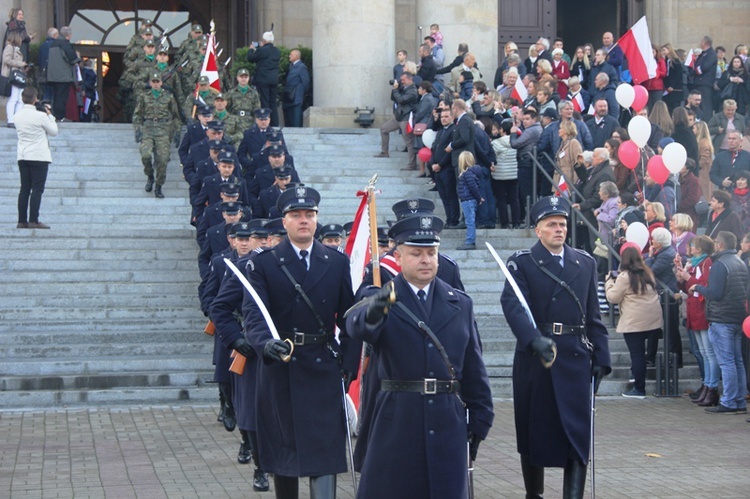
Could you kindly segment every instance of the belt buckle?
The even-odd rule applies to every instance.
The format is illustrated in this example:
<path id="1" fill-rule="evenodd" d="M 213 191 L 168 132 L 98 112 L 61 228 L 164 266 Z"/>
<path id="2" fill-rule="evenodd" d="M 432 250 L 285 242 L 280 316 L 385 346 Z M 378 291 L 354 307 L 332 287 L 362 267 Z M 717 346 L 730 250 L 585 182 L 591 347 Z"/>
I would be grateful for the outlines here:
<path id="1" fill-rule="evenodd" d="M 436 394 L 437 392 L 437 382 L 436 378 L 425 378 L 424 381 L 424 393 L 425 395 L 429 395 Z"/>
<path id="2" fill-rule="evenodd" d="M 562 335 L 563 333 L 563 325 L 564 324 L 556 322 L 552 324 L 552 334 L 557 335 Z"/>
<path id="3" fill-rule="evenodd" d="M 305 333 L 301 332 L 294 332 L 294 339 L 293 341 L 294 345 L 304 346 L 305 342 Z"/>
<path id="4" fill-rule="evenodd" d="M 243 117 L 247 114 L 246 113 L 245 111 L 238 111 L 239 116 Z"/>

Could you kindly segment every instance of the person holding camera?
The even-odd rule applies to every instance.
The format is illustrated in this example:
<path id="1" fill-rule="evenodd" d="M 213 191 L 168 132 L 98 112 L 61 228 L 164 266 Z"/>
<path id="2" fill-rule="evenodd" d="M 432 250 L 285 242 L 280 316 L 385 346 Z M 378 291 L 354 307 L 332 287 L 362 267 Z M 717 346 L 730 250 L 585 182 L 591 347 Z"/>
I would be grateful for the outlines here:
<path id="1" fill-rule="evenodd" d="M 256 64 L 253 82 L 259 94 L 262 108 L 271 108 L 271 126 L 276 128 L 279 124 L 277 106 L 277 89 L 279 82 L 279 74 L 280 50 L 273 45 L 274 41 L 274 35 L 272 31 L 263 33 L 261 42 L 253 42 L 248 51 L 247 56 L 247 61 Z"/>
<path id="2" fill-rule="evenodd" d="M 408 128 L 410 114 L 415 111 L 419 100 L 419 95 L 414 82 L 414 75 L 405 71 L 399 76 L 399 81 L 393 80 L 388 81 L 392 86 L 391 99 L 396 105 L 393 112 L 395 116 L 380 127 L 381 141 L 381 152 L 374 157 L 381 158 L 389 158 L 389 134 L 400 129 L 408 152 L 408 163 L 404 170 L 416 170 L 416 152 L 414 148 L 414 135 Z"/>
<path id="3" fill-rule="evenodd" d="M 49 226 L 40 222 L 39 213 L 42 195 L 47 177 L 48 167 L 51 162 L 51 155 L 48 137 L 57 135 L 58 129 L 49 104 L 37 104 L 37 90 L 32 86 L 27 86 L 21 93 L 23 106 L 15 115 L 15 122 L 18 139 L 17 148 L 17 158 L 19 169 L 21 185 L 18 200 L 18 228 L 49 229 Z"/>

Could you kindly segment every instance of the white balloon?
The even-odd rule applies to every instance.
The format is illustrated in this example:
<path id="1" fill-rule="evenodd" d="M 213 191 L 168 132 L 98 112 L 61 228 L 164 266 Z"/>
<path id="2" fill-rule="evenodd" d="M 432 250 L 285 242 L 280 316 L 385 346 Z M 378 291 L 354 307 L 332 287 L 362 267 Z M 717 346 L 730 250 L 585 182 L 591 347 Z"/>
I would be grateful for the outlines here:
<path id="1" fill-rule="evenodd" d="M 628 83 L 621 83 L 616 89 L 615 95 L 617 101 L 622 107 L 626 108 L 630 108 L 634 101 L 635 97 L 635 91 L 633 87 Z"/>
<path id="2" fill-rule="evenodd" d="M 641 148 L 645 147 L 651 134 L 651 124 L 648 119 L 642 116 L 635 116 L 630 121 L 628 125 L 628 131 L 631 140 L 637 144 Z"/>
<path id="3" fill-rule="evenodd" d="M 435 131 L 431 129 L 426 129 L 428 130 L 425 130 L 422 136 L 422 141 L 425 147 L 430 148 L 431 148 L 433 144 L 436 137 L 436 133 Z"/>
<path id="4" fill-rule="evenodd" d="M 642 251 L 648 242 L 649 236 L 648 228 L 644 224 L 640 222 L 635 222 L 627 226 L 626 235 L 626 241 L 636 243 Z"/>
<path id="5" fill-rule="evenodd" d="M 676 142 L 672 142 L 665 147 L 662 153 L 662 160 L 667 168 L 672 174 L 676 174 L 680 172 L 685 164 L 687 159 L 687 154 L 686 150 L 682 144 Z"/>

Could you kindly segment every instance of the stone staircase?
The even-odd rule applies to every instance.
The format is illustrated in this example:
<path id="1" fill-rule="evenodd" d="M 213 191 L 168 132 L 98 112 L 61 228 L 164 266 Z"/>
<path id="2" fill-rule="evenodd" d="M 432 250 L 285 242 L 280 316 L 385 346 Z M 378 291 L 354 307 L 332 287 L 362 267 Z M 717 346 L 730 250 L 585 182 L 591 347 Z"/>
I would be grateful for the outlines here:
<path id="1" fill-rule="evenodd" d="M 5 209 L 0 212 L 0 367 L 0 407 L 43 407 L 97 404 L 158 404 L 185 401 L 211 402 L 217 400 L 217 388 L 211 384 L 213 340 L 201 332 L 206 320 L 197 307 L 197 248 L 192 227 L 187 223 L 190 210 L 176 152 L 172 154 L 164 190 L 167 199 L 158 200 L 143 191 L 144 176 L 130 126 L 110 124 L 62 124 L 59 136 L 51 140 L 53 159 L 42 204 L 41 220 L 52 226 L 52 230 L 20 230 L 15 228 L 18 175 L 15 163 L 15 130 L 0 129 L 0 145 L 9 159 L 0 167 L 0 198 Z M 436 192 L 429 192 L 425 181 L 399 169 L 405 162 L 405 154 L 393 153 L 390 159 L 373 159 L 380 146 L 377 130 L 349 129 L 287 129 L 285 134 L 303 182 L 322 191 L 320 223 L 342 223 L 351 220 L 359 202 L 355 191 L 363 189 L 374 173 L 378 173 L 378 222 L 393 218 L 390 206 L 399 199 L 418 196 L 434 198 L 442 211 Z M 466 288 L 473 299 L 495 397 L 509 397 L 514 341 L 502 315 L 498 299 L 503 286 L 502 275 L 487 251 L 460 252 L 452 249 L 463 242 L 463 231 L 445 231 L 442 250 L 458 261 Z M 478 242 L 490 241 L 504 259 L 517 249 L 529 247 L 536 240 L 530 231 L 478 230 Z M 618 394 L 627 381 L 629 360 L 624 341 L 613 333 L 611 344 L 616 370 L 602 386 L 601 393 Z M 680 372 L 693 386 L 698 368 L 688 366 Z"/>

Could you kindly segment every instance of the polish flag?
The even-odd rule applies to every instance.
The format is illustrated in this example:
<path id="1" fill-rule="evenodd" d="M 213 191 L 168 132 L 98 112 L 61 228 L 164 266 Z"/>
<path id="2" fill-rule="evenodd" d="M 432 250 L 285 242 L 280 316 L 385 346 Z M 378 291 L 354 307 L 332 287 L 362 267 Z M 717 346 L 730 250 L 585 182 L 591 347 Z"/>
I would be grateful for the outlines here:
<path id="1" fill-rule="evenodd" d="M 633 84 L 639 84 L 645 81 L 656 77 L 657 73 L 657 65 L 652 53 L 652 47 L 645 15 L 628 31 L 619 39 L 617 43 L 622 49 L 624 54 L 628 61 L 629 69 L 633 79 Z"/>
<path id="2" fill-rule="evenodd" d="M 409 118 L 408 118 L 406 126 L 406 130 L 407 134 L 411 134 L 413 131 L 414 120 L 414 116 L 413 112 L 410 112 Z"/>
<path id="3" fill-rule="evenodd" d="M 525 87 L 521 78 L 518 78 L 513 89 L 510 94 L 510 98 L 514 98 L 518 101 L 521 106 L 528 96 L 528 92 L 526 87 Z"/>
<path id="4" fill-rule="evenodd" d="M 580 113 L 583 112 L 584 102 L 580 92 L 575 94 L 569 93 L 568 96 L 568 100 L 573 104 L 574 110 Z"/>
<path id="5" fill-rule="evenodd" d="M 356 194 L 362 198 L 356 213 L 351 232 L 346 242 L 345 252 L 350 258 L 350 273 L 354 293 L 358 290 L 363 280 L 364 272 L 367 265 L 371 259 L 368 199 L 367 193 L 361 191 Z"/>
<path id="6" fill-rule="evenodd" d="M 686 59 L 684 63 L 685 66 L 692 68 L 694 67 L 696 57 L 693 49 L 690 49 L 686 55 Z"/>
<path id="7" fill-rule="evenodd" d="M 209 79 L 209 85 L 220 92 L 221 88 L 218 70 L 217 60 L 215 50 L 215 42 L 214 35 L 210 34 L 208 38 L 206 52 L 202 66 L 200 76 L 207 76 Z"/>
<path id="8" fill-rule="evenodd" d="M 569 197 L 568 186 L 563 176 L 561 176 L 557 187 L 557 191 L 556 195 L 562 197 Z"/>

